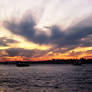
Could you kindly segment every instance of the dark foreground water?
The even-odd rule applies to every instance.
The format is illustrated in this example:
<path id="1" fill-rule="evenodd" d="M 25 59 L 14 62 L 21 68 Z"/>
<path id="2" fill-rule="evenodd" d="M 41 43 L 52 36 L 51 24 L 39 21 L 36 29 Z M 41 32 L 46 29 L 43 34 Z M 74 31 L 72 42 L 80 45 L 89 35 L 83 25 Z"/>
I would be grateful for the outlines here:
<path id="1" fill-rule="evenodd" d="M 4 66 L 0 65 L 0 92 L 92 92 L 92 65 L 72 66 L 74 65 L 32 65 L 29 67 L 17 67 L 12 65 L 6 66 Z"/>

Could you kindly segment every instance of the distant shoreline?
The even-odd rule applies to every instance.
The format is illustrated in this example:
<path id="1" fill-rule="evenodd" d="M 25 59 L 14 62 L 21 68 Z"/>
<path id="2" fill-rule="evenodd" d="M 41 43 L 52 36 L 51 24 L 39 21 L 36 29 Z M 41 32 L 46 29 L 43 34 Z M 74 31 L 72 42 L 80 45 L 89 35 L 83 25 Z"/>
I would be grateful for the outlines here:
<path id="1" fill-rule="evenodd" d="M 70 59 L 66 60 L 62 59 L 52 59 L 54 60 L 41 61 L 1 61 L 0 64 L 5 64 L 3 65 L 10 64 L 17 64 L 19 62 L 23 62 L 29 64 L 74 64 L 77 60 L 77 62 L 81 62 L 81 64 L 92 64 L 92 59 Z"/>

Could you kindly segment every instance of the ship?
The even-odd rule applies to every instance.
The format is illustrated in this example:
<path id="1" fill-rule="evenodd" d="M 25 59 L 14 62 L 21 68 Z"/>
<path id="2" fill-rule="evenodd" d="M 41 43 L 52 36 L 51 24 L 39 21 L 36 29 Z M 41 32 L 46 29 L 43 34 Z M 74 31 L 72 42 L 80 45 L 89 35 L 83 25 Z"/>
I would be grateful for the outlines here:
<path id="1" fill-rule="evenodd" d="M 79 60 L 75 60 L 73 64 L 76 65 L 82 65 L 81 61 Z"/>
<path id="2" fill-rule="evenodd" d="M 30 66 L 28 62 L 27 62 L 19 61 L 21 62 L 16 62 L 16 66 L 19 67 L 25 67 Z"/>

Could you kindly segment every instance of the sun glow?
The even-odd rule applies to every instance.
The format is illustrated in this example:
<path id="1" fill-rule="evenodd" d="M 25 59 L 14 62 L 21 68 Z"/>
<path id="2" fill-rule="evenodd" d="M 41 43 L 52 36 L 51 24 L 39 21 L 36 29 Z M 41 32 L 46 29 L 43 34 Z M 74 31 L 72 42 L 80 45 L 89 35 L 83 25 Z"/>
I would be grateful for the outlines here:
<path id="1" fill-rule="evenodd" d="M 37 2 L 34 1 L 36 0 L 0 0 L 0 58 L 6 60 L 6 59 L 11 60 L 38 60 L 57 59 L 67 59 L 74 58 L 91 57 L 92 55 L 92 43 L 91 45 L 92 39 L 92 13 L 92 1 L 90 0 L 64 0 L 37 0 Z M 11 56 L 11 52 L 7 52 L 7 50 L 12 50 L 15 56 Z M 33 50 L 37 51 L 34 56 L 32 53 Z M 26 56 L 24 52 L 31 55 L 27 57 Z M 17 56 L 16 53 L 22 53 L 21 55 Z M 54 29 L 50 29 L 54 26 L 58 27 L 56 28 L 58 29 L 52 28 Z M 32 18 L 34 20 L 31 20 L 31 16 Z M 5 22 L 7 26 L 4 25 Z M 18 52 L 19 50 L 20 49 L 21 52 Z M 34 57 L 30 56 L 33 55 Z M 17 48 L 17 52 L 16 51 Z"/>

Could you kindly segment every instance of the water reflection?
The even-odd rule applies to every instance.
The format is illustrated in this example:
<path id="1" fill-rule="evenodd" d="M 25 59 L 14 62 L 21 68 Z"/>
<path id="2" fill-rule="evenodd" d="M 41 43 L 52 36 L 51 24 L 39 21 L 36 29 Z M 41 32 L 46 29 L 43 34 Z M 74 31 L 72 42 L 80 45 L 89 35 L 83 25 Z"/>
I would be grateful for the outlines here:
<path id="1" fill-rule="evenodd" d="M 92 70 L 91 65 L 76 66 L 70 65 L 38 65 L 33 65 L 35 66 L 25 67 L 21 67 L 21 68 L 14 66 L 0 66 L 0 92 L 92 92 Z"/>

